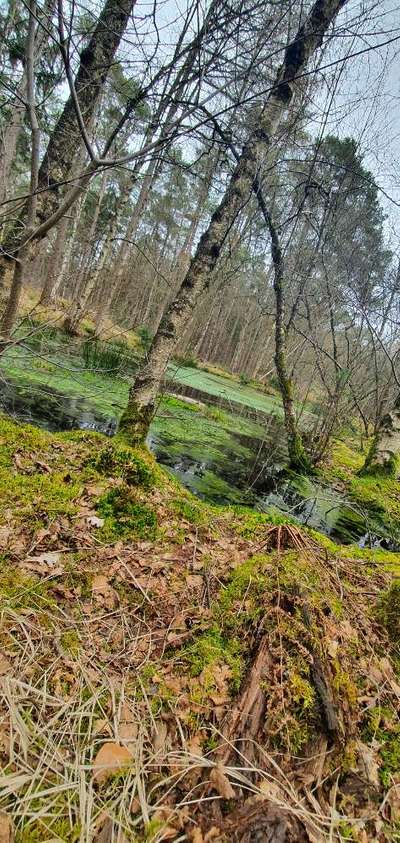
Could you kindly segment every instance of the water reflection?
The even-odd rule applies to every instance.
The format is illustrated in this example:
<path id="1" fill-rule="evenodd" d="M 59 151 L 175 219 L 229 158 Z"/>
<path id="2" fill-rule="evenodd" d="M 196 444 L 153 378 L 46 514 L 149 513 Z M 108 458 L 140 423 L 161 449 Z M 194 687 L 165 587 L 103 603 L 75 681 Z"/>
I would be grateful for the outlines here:
<path id="1" fill-rule="evenodd" d="M 205 446 L 200 458 L 201 443 L 178 442 L 166 433 L 150 431 L 148 445 L 161 464 L 165 465 L 184 485 L 201 498 L 213 503 L 250 505 L 261 511 L 284 512 L 299 522 L 326 533 L 334 539 L 343 543 L 358 541 L 362 546 L 397 547 L 397 543 L 380 532 L 376 525 L 368 523 L 368 515 L 360 511 L 333 489 L 328 489 L 312 479 L 283 473 L 286 452 L 281 420 L 273 416 L 266 421 L 264 439 L 231 432 L 231 446 L 209 449 Z M 117 427 L 117 417 L 103 415 L 88 401 L 78 396 L 65 395 L 49 387 L 41 388 L 26 386 L 9 381 L 1 388 L 0 401 L 1 408 L 15 418 L 55 431 L 78 429 L 98 431 L 108 436 L 114 435 Z M 203 401 L 209 398 L 206 394 L 202 394 Z"/>

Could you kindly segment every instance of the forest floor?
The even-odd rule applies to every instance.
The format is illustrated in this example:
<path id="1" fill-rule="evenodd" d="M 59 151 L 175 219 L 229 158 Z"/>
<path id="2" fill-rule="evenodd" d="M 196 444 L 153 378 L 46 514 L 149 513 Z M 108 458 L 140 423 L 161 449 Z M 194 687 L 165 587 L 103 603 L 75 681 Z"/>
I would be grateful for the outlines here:
<path id="1" fill-rule="evenodd" d="M 55 434 L 0 419 L 1 569 L 0 702 L 0 840 L 22 843 L 100 843 L 173 840 L 204 841 L 400 841 L 399 592 L 400 553 L 341 545 L 286 518 L 239 507 L 212 507 L 195 498 L 157 464 L 147 450 L 132 450 L 123 440 L 85 431 Z M 353 447 L 338 443 L 324 472 L 389 523 L 398 516 L 400 494 L 395 480 L 369 482 L 353 475 L 362 458 Z"/>

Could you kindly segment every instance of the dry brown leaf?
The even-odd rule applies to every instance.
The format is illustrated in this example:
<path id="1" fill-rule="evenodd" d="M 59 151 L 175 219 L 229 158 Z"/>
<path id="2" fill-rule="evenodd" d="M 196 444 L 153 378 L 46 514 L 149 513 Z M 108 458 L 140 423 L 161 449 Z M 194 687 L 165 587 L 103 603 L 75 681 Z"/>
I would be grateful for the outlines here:
<path id="1" fill-rule="evenodd" d="M 115 831 L 113 821 L 109 816 L 105 821 L 100 830 L 95 836 L 92 843 L 128 843 L 128 839 L 122 830 Z"/>
<path id="2" fill-rule="evenodd" d="M 159 829 L 159 834 L 161 835 L 161 839 L 164 840 L 172 840 L 176 839 L 179 835 L 177 829 L 172 826 L 168 825 L 166 825 Z"/>
<path id="3" fill-rule="evenodd" d="M 215 826 L 212 826 L 206 834 L 204 838 L 204 843 L 209 843 L 209 841 L 216 840 L 214 839 L 219 837 L 221 833 L 220 829 Z"/>
<path id="4" fill-rule="evenodd" d="M 11 664 L 9 660 L 1 653 L 0 654 L 0 676 L 2 676 L 8 673 L 11 669 Z"/>
<path id="5" fill-rule="evenodd" d="M 42 553 L 35 557 L 30 557 L 26 560 L 40 563 L 44 563 L 46 565 L 51 568 L 59 563 L 62 554 L 58 551 L 48 551 Z"/>
<path id="6" fill-rule="evenodd" d="M 132 761 L 132 756 L 127 748 L 114 742 L 109 742 L 102 745 L 95 758 L 93 764 L 93 780 L 100 784 L 104 782 L 111 776 L 130 764 Z"/>
<path id="7" fill-rule="evenodd" d="M 114 609 L 118 604 L 118 594 L 112 587 L 104 575 L 96 575 L 92 582 L 92 592 L 93 598 L 107 609 Z"/>
<path id="8" fill-rule="evenodd" d="M 14 833 L 13 824 L 11 818 L 5 813 L 1 811 L 0 814 L 0 843 L 14 843 Z"/>
<path id="9" fill-rule="evenodd" d="M 107 719 L 96 719 L 93 724 L 92 735 L 107 734 L 111 735 L 111 730 L 109 722 Z"/>
<path id="10" fill-rule="evenodd" d="M 390 808 L 390 818 L 391 822 L 397 822 L 400 818 L 400 783 L 399 783 L 392 786 L 389 791 L 387 795 L 386 803 Z"/>
<path id="11" fill-rule="evenodd" d="M 62 554 L 58 551 L 47 551 L 35 556 L 27 557 L 24 564 L 26 568 L 40 574 L 44 573 L 47 577 L 48 574 L 58 575 L 64 572 L 64 567 L 61 561 Z"/>
<path id="12" fill-rule="evenodd" d="M 392 690 L 399 698 L 400 700 L 400 684 L 393 679 L 389 679 L 389 683 Z"/>
<path id="13" fill-rule="evenodd" d="M 339 643 L 337 639 L 333 639 L 331 640 L 330 640 L 327 647 L 327 651 L 329 655 L 332 659 L 336 659 L 338 651 Z"/>
<path id="14" fill-rule="evenodd" d="M 360 764 L 367 779 L 373 786 L 379 788 L 380 783 L 379 780 L 379 767 L 373 750 L 365 744 L 360 741 L 357 742 L 357 747 Z"/>
<path id="15" fill-rule="evenodd" d="M 135 796 L 131 800 L 130 804 L 129 809 L 132 814 L 136 814 L 140 812 L 141 810 L 141 804 L 139 799 Z"/>
<path id="16" fill-rule="evenodd" d="M 186 578 L 186 583 L 189 589 L 197 589 L 203 586 L 204 582 L 202 576 L 196 575 L 187 575 Z"/>
<path id="17" fill-rule="evenodd" d="M 132 743 L 136 742 L 138 734 L 138 724 L 137 719 L 127 703 L 125 703 L 121 709 L 120 721 L 118 729 L 118 735 L 120 739 L 124 741 L 124 743 Z"/>
<path id="18" fill-rule="evenodd" d="M 200 828 L 198 827 L 195 828 L 191 830 L 189 839 L 194 843 L 204 843 L 204 837 L 202 832 Z"/>
<path id="19" fill-rule="evenodd" d="M 203 752 L 201 740 L 199 735 L 195 735 L 186 743 L 187 751 L 192 756 L 203 758 Z"/>
<path id="20" fill-rule="evenodd" d="M 223 799 L 235 799 L 235 792 L 229 780 L 223 770 L 222 765 L 218 764 L 212 769 L 210 776 L 210 781 L 217 792 Z"/>
<path id="21" fill-rule="evenodd" d="M 266 797 L 272 800 L 282 799 L 282 791 L 278 783 L 266 779 L 262 779 L 258 784 L 261 794 L 256 798 L 264 799 Z"/>
<path id="22" fill-rule="evenodd" d="M 161 720 L 156 723 L 156 728 L 153 733 L 153 737 L 152 739 L 154 752 L 157 754 L 166 747 L 167 736 L 168 734 L 167 725 Z"/>

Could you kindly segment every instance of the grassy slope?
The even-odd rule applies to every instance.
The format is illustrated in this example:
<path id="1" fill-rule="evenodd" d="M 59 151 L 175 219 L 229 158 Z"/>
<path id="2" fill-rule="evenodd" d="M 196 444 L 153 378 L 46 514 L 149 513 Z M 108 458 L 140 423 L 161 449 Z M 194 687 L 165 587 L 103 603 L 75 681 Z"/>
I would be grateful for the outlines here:
<path id="1" fill-rule="evenodd" d="M 400 730 L 396 710 L 400 690 L 394 670 L 395 649 L 378 623 L 380 594 L 391 582 L 385 567 L 399 565 L 399 556 L 340 548 L 312 532 L 273 527 L 272 518 L 251 511 L 212 508 L 195 499 L 162 471 L 146 451 L 132 451 L 121 442 L 86 433 L 56 435 L 0 420 L 1 546 L 0 592 L 2 598 L 0 671 L 6 679 L 1 705 L 0 753 L 3 772 L 0 807 L 14 817 L 17 843 L 84 840 L 108 826 L 124 833 L 124 840 L 204 839 L 203 834 L 214 825 L 216 840 L 232 839 L 238 810 L 267 811 L 266 805 L 287 804 L 321 840 L 395 840 L 396 813 L 392 787 L 400 756 Z M 99 780 L 96 760 L 99 750 L 109 743 L 124 747 L 128 764 Z M 313 667 L 317 657 L 337 710 L 338 732 L 327 736 L 324 707 Z M 248 685 L 255 688 L 262 716 L 235 720 L 235 705 L 245 702 Z M 226 741 L 241 737 L 243 755 L 235 757 Z M 233 766 L 240 766 L 247 785 L 242 791 Z M 314 795 L 314 802 L 305 800 L 303 783 Z M 261 678 L 255 674 L 262 656 L 265 660 Z M 390 792 L 383 811 L 378 811 L 386 792 Z M 329 806 L 334 804 L 336 813 L 332 824 Z"/>

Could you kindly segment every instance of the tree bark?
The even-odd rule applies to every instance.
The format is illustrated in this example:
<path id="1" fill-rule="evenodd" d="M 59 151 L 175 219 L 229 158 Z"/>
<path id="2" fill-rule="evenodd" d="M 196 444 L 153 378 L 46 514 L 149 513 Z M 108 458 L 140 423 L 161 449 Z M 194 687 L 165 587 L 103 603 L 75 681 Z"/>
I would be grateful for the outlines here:
<path id="1" fill-rule="evenodd" d="M 275 364 L 282 401 L 289 456 L 289 465 L 292 470 L 302 473 L 310 473 L 312 469 L 311 462 L 306 452 L 301 434 L 299 430 L 295 410 L 293 395 L 293 386 L 292 379 L 289 373 L 287 363 L 287 333 L 285 325 L 284 267 L 282 251 L 275 226 L 265 204 L 260 186 L 256 184 L 255 191 L 269 230 L 271 238 L 271 253 L 274 270 L 274 277 L 273 284 L 275 296 Z"/>
<path id="2" fill-rule="evenodd" d="M 399 395 L 392 410 L 384 415 L 382 419 L 378 430 L 374 437 L 363 467 L 360 472 L 362 475 L 367 474 L 380 474 L 388 476 L 396 477 L 399 472 L 400 438 L 400 397 Z"/>
<path id="3" fill-rule="evenodd" d="M 225 240 L 237 216 L 247 202 L 261 168 L 267 163 L 274 135 L 296 92 L 296 80 L 306 66 L 310 57 L 321 44 L 326 31 L 347 0 L 316 0 L 309 14 L 285 52 L 284 60 L 276 75 L 274 84 L 261 112 L 258 127 L 250 137 L 240 157 L 222 201 L 212 216 L 208 229 L 203 234 L 177 296 L 167 309 L 161 321 L 149 352 L 146 365 L 140 370 L 131 389 L 127 407 L 121 418 L 120 430 L 134 441 L 140 442 L 145 439 L 156 408 L 156 400 L 166 368 L 186 323 L 199 298 L 208 287 L 210 275 L 215 267 Z"/>

